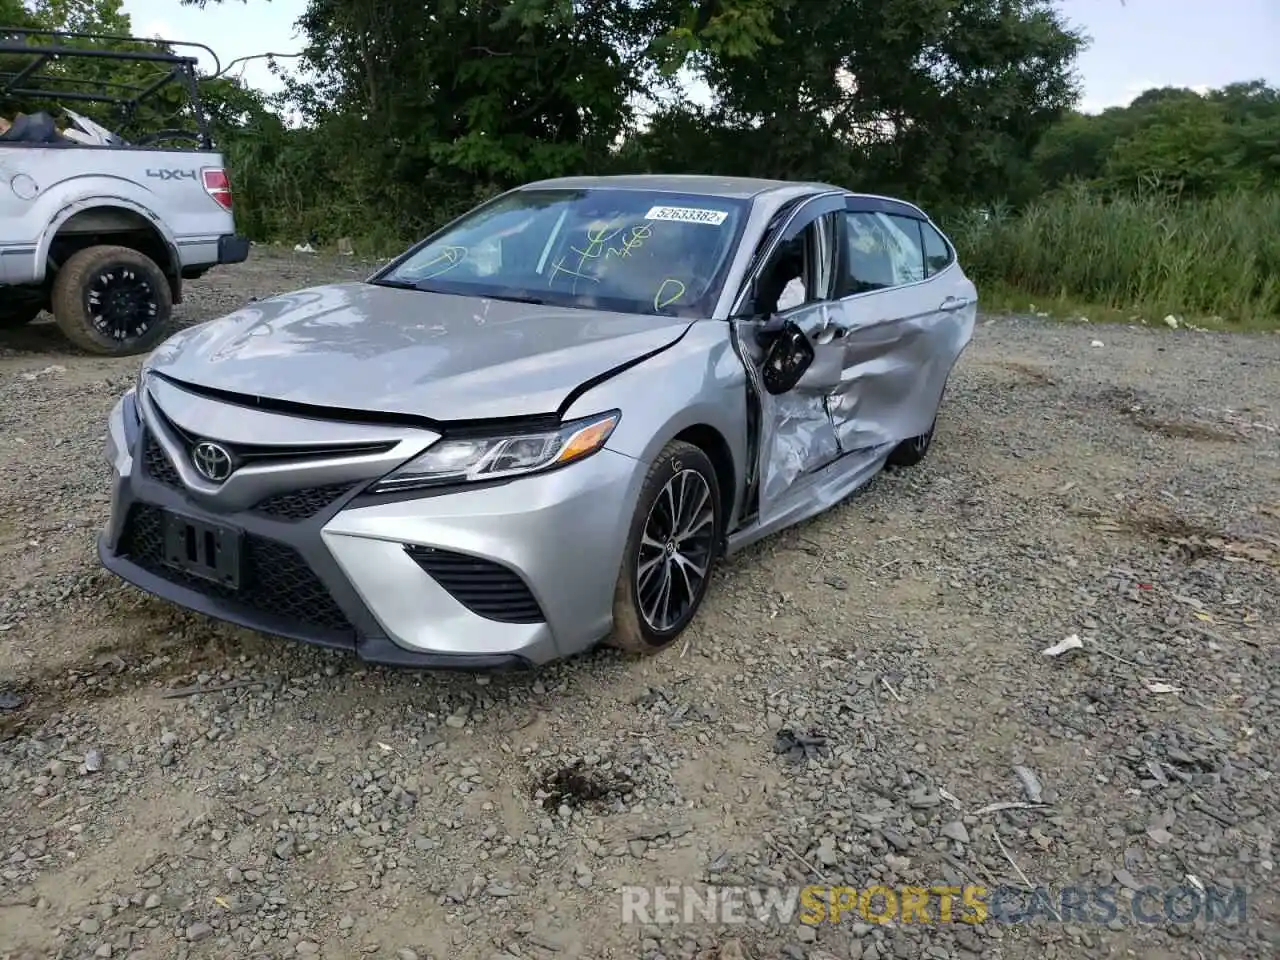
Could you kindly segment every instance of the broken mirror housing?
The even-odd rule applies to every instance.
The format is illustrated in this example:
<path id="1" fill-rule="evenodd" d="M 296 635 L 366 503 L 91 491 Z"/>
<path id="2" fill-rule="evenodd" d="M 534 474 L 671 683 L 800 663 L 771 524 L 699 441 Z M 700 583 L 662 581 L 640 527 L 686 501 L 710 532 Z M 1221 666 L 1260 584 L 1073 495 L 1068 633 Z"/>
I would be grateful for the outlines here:
<path id="1" fill-rule="evenodd" d="M 813 345 L 800 327 L 788 320 L 773 339 L 767 350 L 762 371 L 762 379 L 766 390 L 774 396 L 788 392 L 796 386 L 815 358 L 815 351 Z"/>

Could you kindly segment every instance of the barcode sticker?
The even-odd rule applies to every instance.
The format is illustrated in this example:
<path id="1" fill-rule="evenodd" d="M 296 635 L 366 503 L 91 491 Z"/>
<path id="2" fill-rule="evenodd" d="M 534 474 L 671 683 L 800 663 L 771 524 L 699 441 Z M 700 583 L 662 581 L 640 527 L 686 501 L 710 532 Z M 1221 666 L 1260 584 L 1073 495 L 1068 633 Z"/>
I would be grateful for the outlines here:
<path id="1" fill-rule="evenodd" d="M 727 212 L 718 210 L 698 208 L 663 206 L 653 206 L 645 216 L 645 220 L 667 221 L 713 225 L 718 226 L 722 225 L 727 217 Z"/>

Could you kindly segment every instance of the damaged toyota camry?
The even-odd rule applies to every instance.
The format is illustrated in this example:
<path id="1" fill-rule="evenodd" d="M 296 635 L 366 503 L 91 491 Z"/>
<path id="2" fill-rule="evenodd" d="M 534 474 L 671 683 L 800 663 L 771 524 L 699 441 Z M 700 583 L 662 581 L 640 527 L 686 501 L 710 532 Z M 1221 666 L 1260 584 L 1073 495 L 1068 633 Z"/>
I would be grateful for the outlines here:
<path id="1" fill-rule="evenodd" d="M 644 655 L 668 647 L 696 616 L 721 557 L 838 503 L 888 465 L 915 465 L 929 450 L 946 381 L 974 330 L 977 294 L 949 242 L 919 207 L 821 184 L 684 176 L 544 180 L 506 193 L 453 221 L 363 282 L 314 287 L 255 302 L 228 316 L 180 331 L 152 353 L 110 416 L 107 455 L 113 470 L 112 517 L 98 544 L 102 563 L 126 581 L 186 608 L 275 635 L 353 651 L 365 660 L 408 666 L 486 668 L 539 664 L 586 650 L 601 641 Z"/>

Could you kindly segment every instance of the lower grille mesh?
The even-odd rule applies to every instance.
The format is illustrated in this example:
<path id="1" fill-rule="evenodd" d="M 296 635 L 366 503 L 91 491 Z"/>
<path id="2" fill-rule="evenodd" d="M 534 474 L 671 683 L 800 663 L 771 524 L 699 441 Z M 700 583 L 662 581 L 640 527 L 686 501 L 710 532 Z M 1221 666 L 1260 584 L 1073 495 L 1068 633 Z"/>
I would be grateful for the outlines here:
<path id="1" fill-rule="evenodd" d="M 149 432 L 143 438 L 144 449 L 143 456 L 146 473 L 159 482 L 172 487 L 181 487 L 181 480 L 175 468 L 160 446 Z"/>
<path id="2" fill-rule="evenodd" d="M 495 621 L 511 623 L 538 623 L 546 621 L 544 615 L 528 587 L 517 573 L 499 564 L 480 558 L 422 546 L 408 545 L 404 549 L 415 562 L 458 602 L 481 617 Z"/>
<path id="3" fill-rule="evenodd" d="M 302 489 L 273 495 L 261 501 L 253 507 L 253 511 L 280 519 L 295 521 L 308 519 L 325 509 L 354 488 L 352 484 L 335 484 Z"/>
<path id="4" fill-rule="evenodd" d="M 164 563 L 164 516 L 160 510 L 147 504 L 135 504 L 130 510 L 120 542 L 120 553 L 150 572 L 168 581 L 234 605 L 336 633 L 354 634 L 354 628 L 321 581 L 297 551 L 285 544 L 251 534 L 245 534 L 242 549 L 241 588 L 237 590 L 188 574 Z"/>

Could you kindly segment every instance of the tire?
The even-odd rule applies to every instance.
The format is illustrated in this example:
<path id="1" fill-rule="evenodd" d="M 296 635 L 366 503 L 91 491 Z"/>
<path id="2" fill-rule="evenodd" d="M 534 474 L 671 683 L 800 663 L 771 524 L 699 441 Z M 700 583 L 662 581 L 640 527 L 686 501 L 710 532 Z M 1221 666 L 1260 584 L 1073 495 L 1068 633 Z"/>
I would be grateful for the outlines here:
<path id="1" fill-rule="evenodd" d="M 721 492 L 712 462 L 700 448 L 686 442 L 674 441 L 666 445 L 651 466 L 643 484 L 630 528 L 614 596 L 612 633 L 605 643 L 632 654 L 653 655 L 668 647 L 692 621 L 706 595 L 714 568 L 719 559 L 723 524 Z M 693 528 L 683 541 L 684 551 L 676 551 L 672 560 L 644 544 L 646 531 L 668 545 L 664 555 L 671 559 L 673 547 L 680 540 L 665 535 L 670 528 L 669 488 L 677 498 L 680 487 L 685 484 L 686 505 L 699 503 L 698 487 L 705 491 L 710 520 L 696 525 L 687 521 L 684 526 Z M 664 573 L 675 590 L 667 597 L 682 601 L 669 608 L 665 617 L 655 599 Z M 691 591 L 683 588 L 693 585 L 685 573 L 688 561 L 703 567 L 704 574 Z M 698 508 L 694 521 L 704 517 L 705 506 Z M 656 562 L 656 567 L 647 567 L 651 560 Z"/>
<path id="2" fill-rule="evenodd" d="M 55 276 L 52 293 L 52 311 L 59 329 L 74 346 L 86 352 L 106 356 L 127 356 L 145 352 L 156 346 L 169 330 L 172 311 L 172 295 L 168 279 L 158 265 L 144 254 L 127 247 L 103 245 L 83 249 L 69 257 Z"/>
<path id="3" fill-rule="evenodd" d="M 917 465 L 925 458 L 931 446 L 936 427 L 936 417 L 934 422 L 926 433 L 900 442 L 890 453 L 887 459 L 887 464 L 892 467 L 899 468 L 908 468 Z"/>
<path id="4" fill-rule="evenodd" d="M 14 329 L 30 323 L 36 319 L 43 309 L 40 303 L 21 303 L 0 308 L 0 329 Z"/>

